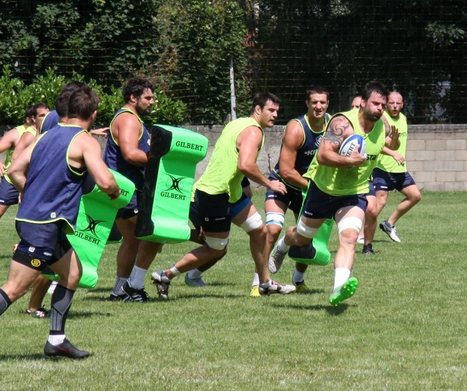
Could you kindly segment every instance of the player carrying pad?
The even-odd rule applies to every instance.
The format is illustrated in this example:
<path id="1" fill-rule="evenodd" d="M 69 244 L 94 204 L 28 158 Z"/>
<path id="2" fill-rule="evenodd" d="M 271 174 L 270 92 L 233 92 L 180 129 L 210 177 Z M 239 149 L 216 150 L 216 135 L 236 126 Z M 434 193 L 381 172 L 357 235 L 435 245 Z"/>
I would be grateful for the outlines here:
<path id="1" fill-rule="evenodd" d="M 136 229 L 136 236 L 140 239 L 160 243 L 175 243 L 187 241 L 190 235 L 190 227 L 188 223 L 189 210 L 196 168 L 196 164 L 206 156 L 208 147 L 208 139 L 202 135 L 186 129 L 165 125 L 155 125 L 151 132 L 151 147 L 148 164 L 145 171 L 145 179 Z"/>
<path id="2" fill-rule="evenodd" d="M 91 191 L 85 193 L 81 198 L 75 231 L 76 232 L 66 235 L 81 262 L 82 268 L 82 275 L 79 286 L 85 288 L 95 288 L 98 279 L 97 270 L 105 246 L 113 225 L 118 210 L 128 204 L 134 194 L 135 188 L 133 182 L 117 172 L 110 170 L 121 190 L 120 196 L 116 200 L 111 200 L 108 195 L 100 190 L 95 184 L 91 183 L 93 187 Z M 87 177 L 92 180 L 90 176 Z"/>
<path id="3" fill-rule="evenodd" d="M 288 253 L 290 258 L 297 262 L 309 265 L 319 265 L 324 266 L 330 264 L 331 256 L 328 245 L 333 226 L 333 219 L 326 219 L 317 232 L 308 246 L 304 247 L 291 246 Z"/>
<path id="4" fill-rule="evenodd" d="M 332 232 L 334 220 L 330 219 L 326 219 L 318 230 L 308 246 L 303 247 L 291 246 L 288 252 L 289 257 L 296 262 L 309 265 L 319 265 L 324 266 L 329 264 L 331 259 L 331 254 L 328 247 L 330 238 Z M 306 197 L 307 192 L 302 193 L 304 201 Z M 301 216 L 302 211 L 300 211 Z"/>

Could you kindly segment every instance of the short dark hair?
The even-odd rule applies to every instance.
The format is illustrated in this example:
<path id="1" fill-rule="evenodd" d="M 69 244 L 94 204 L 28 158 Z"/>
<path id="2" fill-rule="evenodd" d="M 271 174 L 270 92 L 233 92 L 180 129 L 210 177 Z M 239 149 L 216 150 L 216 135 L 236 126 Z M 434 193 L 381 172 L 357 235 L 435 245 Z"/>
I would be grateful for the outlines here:
<path id="1" fill-rule="evenodd" d="M 327 99 L 329 100 L 329 94 L 330 96 L 329 90 L 319 85 L 315 84 L 310 84 L 306 89 L 306 101 L 308 101 L 311 94 L 315 93 L 320 94 L 326 94 Z"/>
<path id="2" fill-rule="evenodd" d="M 256 93 L 253 99 L 250 113 L 254 113 L 255 107 L 259 105 L 262 109 L 266 104 L 268 100 L 269 100 L 278 105 L 280 105 L 280 100 L 275 94 L 268 92 L 258 92 L 260 93 Z"/>
<path id="3" fill-rule="evenodd" d="M 152 83 L 145 79 L 137 77 L 134 77 L 127 80 L 123 88 L 122 92 L 125 104 L 130 101 L 132 95 L 136 97 L 140 97 L 144 92 L 147 88 L 154 92 L 154 87 Z"/>
<path id="4" fill-rule="evenodd" d="M 84 120 L 89 119 L 93 113 L 97 110 L 99 99 L 97 95 L 89 86 L 85 85 L 72 93 L 69 98 L 68 105 L 67 114 L 68 118 L 78 118 Z"/>
<path id="5" fill-rule="evenodd" d="M 362 89 L 360 94 L 363 100 L 367 101 L 370 96 L 373 92 L 375 92 L 383 96 L 388 97 L 389 92 L 385 85 L 380 82 L 376 80 L 375 80 L 368 82 Z"/>
<path id="6" fill-rule="evenodd" d="M 32 116 L 37 116 L 37 110 L 40 108 L 44 108 L 49 110 L 50 109 L 47 103 L 41 102 L 38 103 L 33 105 L 32 108 L 33 112 Z"/>
<path id="7" fill-rule="evenodd" d="M 36 105 L 31 105 L 27 107 L 25 111 L 25 118 L 30 118 L 35 116 L 36 114 Z"/>
<path id="8" fill-rule="evenodd" d="M 72 93 L 87 85 L 83 82 L 79 81 L 72 81 L 66 84 L 65 84 L 55 102 L 55 108 L 60 118 L 68 116 L 68 102 Z"/>

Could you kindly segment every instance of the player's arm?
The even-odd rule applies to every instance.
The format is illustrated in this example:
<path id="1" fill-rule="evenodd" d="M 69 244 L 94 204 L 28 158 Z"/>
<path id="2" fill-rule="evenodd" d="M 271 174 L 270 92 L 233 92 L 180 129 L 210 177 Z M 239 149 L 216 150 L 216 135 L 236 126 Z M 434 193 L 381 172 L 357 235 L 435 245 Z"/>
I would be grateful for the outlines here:
<path id="1" fill-rule="evenodd" d="M 14 148 L 18 138 L 18 132 L 16 128 L 13 128 L 4 133 L 4 134 L 0 139 L 0 153 L 1 153 L 11 148 Z"/>
<path id="2" fill-rule="evenodd" d="M 139 139 L 141 128 L 141 124 L 134 115 L 123 113 L 118 117 L 116 126 L 118 130 L 118 142 L 124 159 L 129 163 L 135 166 L 145 166 L 148 162 L 148 158 L 145 152 L 138 148 Z"/>
<path id="3" fill-rule="evenodd" d="M 15 187 L 20 193 L 23 191 L 26 179 L 27 172 L 31 158 L 32 151 L 34 147 L 35 143 L 33 143 L 24 150 L 12 162 L 7 171 L 9 177 L 11 181 Z"/>
<path id="4" fill-rule="evenodd" d="M 332 119 L 328 126 L 325 134 L 322 138 L 318 149 L 317 156 L 318 162 L 323 165 L 334 167 L 351 167 L 360 165 L 365 161 L 365 157 L 359 154 L 357 147 L 350 156 L 343 156 L 339 154 L 339 149 L 344 139 L 352 135 L 353 133 L 353 128 L 348 119 L 344 116 L 337 116 Z"/>
<path id="5" fill-rule="evenodd" d="M 16 146 L 12 155 L 12 160 L 15 160 L 22 152 L 24 150 L 34 142 L 36 138 L 36 135 L 30 132 L 25 132 L 20 138 Z"/>
<path id="6" fill-rule="evenodd" d="M 297 156 L 297 152 L 303 143 L 304 139 L 304 135 L 303 130 L 297 120 L 292 120 L 287 125 L 283 137 L 279 160 L 279 173 L 282 178 L 289 183 L 299 188 L 306 189 L 309 182 L 295 169 L 295 164 Z"/>
<path id="7" fill-rule="evenodd" d="M 390 149 L 392 150 L 396 150 L 400 147 L 399 132 L 398 128 L 392 124 L 391 126 L 383 114 L 382 119 L 384 123 L 386 136 L 385 142 L 385 146 Z"/>
<path id="8" fill-rule="evenodd" d="M 397 151 L 391 149 L 386 146 L 384 146 L 381 152 L 383 155 L 387 155 L 392 157 L 398 164 L 403 165 L 405 162 L 405 157 Z"/>
<path id="9" fill-rule="evenodd" d="M 71 165 L 73 163 L 82 165 L 83 160 L 87 169 L 94 179 L 96 185 L 112 199 L 117 198 L 121 192 L 112 174 L 102 159 L 101 154 L 101 149 L 99 143 L 93 137 L 86 133 L 83 133 L 76 138 L 71 147 L 69 156 Z"/>
<path id="10" fill-rule="evenodd" d="M 245 129 L 241 132 L 237 138 L 237 148 L 239 152 L 238 164 L 238 169 L 248 178 L 259 184 L 281 193 L 286 193 L 285 185 L 279 181 L 272 181 L 262 174 L 256 162 L 262 139 L 262 131 L 257 127 L 252 126 Z"/>
<path id="11" fill-rule="evenodd" d="M 102 127 L 104 128 L 91 129 L 90 132 L 93 135 L 98 136 L 107 137 L 109 129 L 111 128 L 107 127 Z"/>

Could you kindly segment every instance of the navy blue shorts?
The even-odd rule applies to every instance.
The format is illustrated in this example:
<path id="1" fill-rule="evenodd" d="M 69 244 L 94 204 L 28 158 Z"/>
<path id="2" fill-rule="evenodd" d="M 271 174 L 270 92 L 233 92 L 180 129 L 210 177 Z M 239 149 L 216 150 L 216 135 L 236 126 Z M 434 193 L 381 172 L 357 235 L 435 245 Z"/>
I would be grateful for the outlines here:
<path id="1" fill-rule="evenodd" d="M 140 193 L 137 189 L 133 196 L 128 204 L 124 207 L 118 210 L 116 217 L 117 218 L 128 219 L 138 214 L 139 210 L 138 206 L 140 202 Z"/>
<path id="2" fill-rule="evenodd" d="M 265 196 L 265 200 L 273 199 L 281 202 L 285 204 L 287 208 L 288 208 L 298 215 L 300 212 L 303 204 L 303 200 L 302 191 L 296 189 L 291 187 L 280 178 L 275 172 L 271 172 L 268 178 L 270 180 L 278 180 L 282 182 L 286 186 L 287 194 L 282 194 L 274 191 L 268 188 Z"/>
<path id="3" fill-rule="evenodd" d="M 225 232 L 230 231 L 231 221 L 231 206 L 233 205 L 228 202 L 229 198 L 228 194 L 211 195 L 196 189 L 194 199 L 190 205 L 190 211 L 189 216 L 191 221 L 196 228 L 202 227 L 203 231 L 208 232 Z"/>
<path id="4" fill-rule="evenodd" d="M 236 217 L 245 207 L 251 203 L 251 199 L 244 193 L 242 193 L 241 199 L 236 202 L 237 203 L 230 204 L 230 218 L 232 219 Z"/>
<path id="5" fill-rule="evenodd" d="M 19 193 L 17 189 L 10 183 L 4 178 L 3 177 L 0 183 L 0 205 L 13 205 L 18 204 L 19 197 Z"/>
<path id="6" fill-rule="evenodd" d="M 415 185 L 415 182 L 413 178 L 408 172 L 400 173 L 389 173 L 380 169 L 375 168 L 373 172 L 373 181 L 376 191 L 389 191 L 396 190 L 400 191 L 408 186 Z"/>
<path id="7" fill-rule="evenodd" d="M 376 192 L 375 187 L 373 181 L 374 180 L 369 180 L 369 192 L 366 194 L 369 196 L 376 196 Z"/>
<path id="8" fill-rule="evenodd" d="M 323 192 L 317 187 L 315 183 L 311 182 L 306 196 L 302 213 L 305 217 L 315 219 L 330 218 L 334 218 L 337 211 L 345 207 L 354 206 L 361 208 L 365 213 L 367 206 L 366 194 L 361 194 L 346 196 L 333 196 Z"/>
<path id="9" fill-rule="evenodd" d="M 44 270 L 47 265 L 51 265 L 61 258 L 71 247 L 71 245 L 66 236 L 64 229 L 67 225 L 64 221 L 59 221 L 51 223 L 37 224 L 20 221 L 16 221 L 16 229 L 20 240 L 12 259 L 36 270 Z"/>

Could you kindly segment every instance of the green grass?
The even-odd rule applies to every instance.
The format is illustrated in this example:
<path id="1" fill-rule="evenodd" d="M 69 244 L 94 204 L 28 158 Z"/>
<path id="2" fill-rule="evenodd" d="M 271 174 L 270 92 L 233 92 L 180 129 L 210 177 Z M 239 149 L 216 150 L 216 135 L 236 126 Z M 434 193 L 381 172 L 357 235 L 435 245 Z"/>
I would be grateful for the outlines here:
<path id="1" fill-rule="evenodd" d="M 253 267 L 245 234 L 234 228 L 228 255 L 204 276 L 209 286 L 202 288 L 186 288 L 182 277 L 174 281 L 169 302 L 153 301 L 144 305 L 131 303 L 111 303 L 106 300 L 114 281 L 116 244 L 107 247 L 100 269 L 100 279 L 97 289 L 77 292 L 67 325 L 67 334 L 76 346 L 93 351 L 93 356 L 81 362 L 66 360 L 52 361 L 43 359 L 42 352 L 48 330 L 48 321 L 30 318 L 20 312 L 26 308 L 28 295 L 16 303 L 0 318 L 0 390 L 44 389 L 51 390 L 71 389 L 92 390 L 118 389 L 147 390 L 365 390 L 467 390 L 467 308 L 466 271 L 467 193 L 424 193 L 422 202 L 399 222 L 398 231 L 403 243 L 393 243 L 378 229 L 374 245 L 376 257 L 357 255 L 354 273 L 361 285 L 354 297 L 337 307 L 328 306 L 327 300 L 333 277 L 332 266 L 311 267 L 307 273 L 307 283 L 313 289 L 311 294 L 249 298 Z M 6 278 L 12 245 L 16 240 L 12 210 L 0 221 L 0 281 Z M 158 269 L 170 265 L 193 245 L 185 243 L 166 246 L 153 265 Z M 293 265 L 289 260 L 274 278 L 289 283 Z M 400 196 L 392 193 L 382 217 L 386 218 Z M 147 288 L 153 298 L 156 294 L 147 277 Z M 337 249 L 334 234 L 331 249 Z M 261 197 L 257 195 L 256 205 L 263 203 Z"/>

